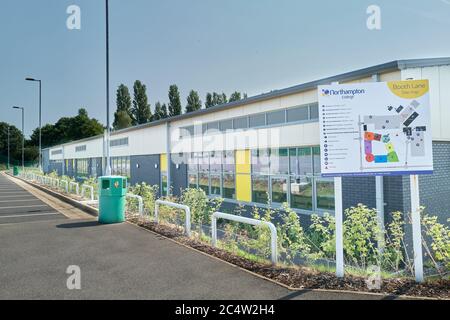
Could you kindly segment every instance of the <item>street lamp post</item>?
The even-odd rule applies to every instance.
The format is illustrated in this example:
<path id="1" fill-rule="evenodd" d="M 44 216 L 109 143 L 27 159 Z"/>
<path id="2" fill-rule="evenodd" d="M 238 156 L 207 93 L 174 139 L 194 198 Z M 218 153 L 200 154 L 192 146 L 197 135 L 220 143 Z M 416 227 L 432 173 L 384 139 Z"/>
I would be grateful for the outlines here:
<path id="1" fill-rule="evenodd" d="M 106 117 L 107 123 L 106 146 L 106 176 L 111 176 L 110 150 L 110 121 L 109 98 L 109 1 L 105 0 L 106 22 Z"/>
<path id="2" fill-rule="evenodd" d="M 22 170 L 24 170 L 24 142 L 25 138 L 24 127 L 24 109 L 23 107 L 13 106 L 13 109 L 18 109 L 22 111 Z"/>
<path id="3" fill-rule="evenodd" d="M 7 169 L 9 170 L 10 168 L 10 126 L 8 123 L 7 132 L 7 139 L 8 147 L 7 151 L 8 161 Z"/>
<path id="4" fill-rule="evenodd" d="M 42 126 L 42 105 L 41 107 L 42 98 L 41 100 L 42 94 L 42 81 L 38 79 L 31 78 L 27 78 L 24 80 L 28 81 L 39 82 L 39 168 L 42 172 L 42 130 L 41 132 Z"/>

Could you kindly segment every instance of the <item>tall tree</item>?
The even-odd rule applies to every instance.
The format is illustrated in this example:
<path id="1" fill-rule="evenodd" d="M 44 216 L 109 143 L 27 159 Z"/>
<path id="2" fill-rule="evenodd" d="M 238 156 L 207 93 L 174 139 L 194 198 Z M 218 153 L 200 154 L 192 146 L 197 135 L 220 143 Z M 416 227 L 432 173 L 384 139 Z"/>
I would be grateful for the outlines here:
<path id="1" fill-rule="evenodd" d="M 169 99 L 169 107 L 168 105 L 169 111 L 169 116 L 171 117 L 176 116 L 181 114 L 182 110 L 180 95 L 178 88 L 176 85 L 171 85 L 169 89 L 169 95 L 168 93 Z"/>
<path id="2" fill-rule="evenodd" d="M 242 99 L 241 97 L 241 93 L 237 91 L 236 91 L 232 93 L 230 97 L 229 102 L 233 102 L 238 101 Z"/>
<path id="3" fill-rule="evenodd" d="M 199 97 L 198 92 L 191 90 L 187 98 L 186 114 L 187 113 L 192 112 L 201 109 L 202 103 Z"/>
<path id="4" fill-rule="evenodd" d="M 152 116 L 150 108 L 150 104 L 148 103 L 148 99 L 146 91 L 146 87 L 140 80 L 136 80 L 133 87 L 134 91 L 134 96 L 132 112 L 132 121 L 133 125 L 143 124 L 152 121 Z"/>
<path id="5" fill-rule="evenodd" d="M 212 107 L 213 105 L 213 97 L 211 93 L 207 93 L 206 98 L 205 107 L 208 108 Z"/>
<path id="6" fill-rule="evenodd" d="M 162 119 L 167 118 L 168 118 L 168 112 L 167 105 L 165 104 L 163 104 L 161 108 L 162 112 Z"/>
<path id="7" fill-rule="evenodd" d="M 115 130 L 118 130 L 127 128 L 132 126 L 132 119 L 128 113 L 126 111 L 122 110 L 117 110 L 114 116 L 114 122 L 113 126 Z"/>
<path id="8" fill-rule="evenodd" d="M 130 94 L 128 87 L 121 83 L 117 90 L 116 99 L 116 103 L 117 109 L 114 115 L 114 121 L 113 126 L 115 130 L 123 129 L 132 126 L 132 114 L 131 110 L 132 102 Z"/>
<path id="9" fill-rule="evenodd" d="M 163 113 L 161 104 L 158 100 L 158 102 L 156 102 L 155 107 L 153 118 L 154 122 L 155 121 L 162 119 L 163 119 Z"/>
<path id="10" fill-rule="evenodd" d="M 215 92 L 213 94 L 212 100 L 212 104 L 213 106 L 225 104 L 227 103 L 227 97 L 225 93 L 220 94 Z"/>

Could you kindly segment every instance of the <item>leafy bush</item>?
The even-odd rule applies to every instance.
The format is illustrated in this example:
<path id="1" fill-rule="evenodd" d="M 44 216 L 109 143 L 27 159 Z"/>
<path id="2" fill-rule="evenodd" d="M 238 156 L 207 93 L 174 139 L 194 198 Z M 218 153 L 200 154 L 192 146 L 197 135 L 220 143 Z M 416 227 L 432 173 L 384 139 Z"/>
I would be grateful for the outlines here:
<path id="1" fill-rule="evenodd" d="M 281 249 L 280 251 L 284 252 L 288 261 L 292 262 L 296 255 L 295 253 L 299 253 L 305 257 L 309 257 L 311 250 L 311 241 L 307 238 L 303 228 L 301 225 L 300 220 L 298 214 L 289 207 L 288 204 L 283 204 L 281 213 L 282 223 L 278 225 L 279 242 Z"/>
<path id="2" fill-rule="evenodd" d="M 437 221 L 437 217 L 433 216 L 433 217 L 425 214 L 422 218 L 423 232 L 424 230 L 425 235 L 431 239 L 429 246 L 430 246 L 431 250 L 427 251 L 430 257 L 436 264 L 436 268 L 439 272 L 443 272 L 444 267 L 448 271 L 450 271 L 450 230 L 448 226 L 445 226 Z M 426 248 L 428 249 L 427 243 L 425 243 Z M 438 263 L 442 264 L 442 268 L 439 264 Z"/>
<path id="3" fill-rule="evenodd" d="M 345 211 L 345 220 L 343 225 L 344 233 L 344 250 L 346 259 L 352 264 L 357 267 L 364 269 L 371 265 L 380 265 L 380 252 L 378 249 L 378 240 L 380 240 L 381 230 L 376 210 L 368 208 L 360 203 L 357 207 L 351 207 Z"/>
<path id="4" fill-rule="evenodd" d="M 191 223 L 197 225 L 200 236 L 203 232 L 202 229 L 202 225 L 210 224 L 212 214 L 220 209 L 223 202 L 223 198 L 217 198 L 209 199 L 204 191 L 205 190 L 194 188 L 188 188 L 183 191 L 181 198 L 181 202 L 189 207 L 191 211 Z"/>
<path id="5" fill-rule="evenodd" d="M 159 189 L 157 185 L 152 186 L 147 184 L 144 181 L 143 183 L 134 185 L 129 187 L 129 192 L 135 195 L 141 196 L 143 199 L 144 211 L 150 215 L 154 215 L 155 202 L 156 202 Z M 134 211 L 138 211 L 138 201 L 135 199 L 128 199 L 127 203 L 130 210 Z"/>

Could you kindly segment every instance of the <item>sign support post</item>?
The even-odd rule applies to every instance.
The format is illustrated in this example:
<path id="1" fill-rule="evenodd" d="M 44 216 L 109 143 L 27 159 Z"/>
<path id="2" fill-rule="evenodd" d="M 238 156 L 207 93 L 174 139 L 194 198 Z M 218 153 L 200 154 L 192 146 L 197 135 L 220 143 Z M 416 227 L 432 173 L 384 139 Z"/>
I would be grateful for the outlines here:
<path id="1" fill-rule="evenodd" d="M 336 243 L 336 275 L 339 279 L 344 277 L 344 259 L 343 236 L 343 212 L 342 181 L 342 177 L 334 177 L 335 201 L 335 221 Z"/>
<path id="2" fill-rule="evenodd" d="M 419 175 L 411 175 L 410 178 L 411 200 L 411 213 L 412 225 L 413 237 L 414 259 L 414 266 L 415 276 L 416 282 L 424 282 L 423 269 L 423 264 L 422 241 L 421 228 L 420 205 L 419 182 Z"/>

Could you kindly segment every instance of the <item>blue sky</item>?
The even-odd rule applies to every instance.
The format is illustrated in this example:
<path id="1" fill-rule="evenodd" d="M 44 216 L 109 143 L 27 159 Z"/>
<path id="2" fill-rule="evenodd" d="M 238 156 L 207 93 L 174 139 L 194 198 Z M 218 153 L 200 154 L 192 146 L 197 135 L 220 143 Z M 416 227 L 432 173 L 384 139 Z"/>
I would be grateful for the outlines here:
<path id="1" fill-rule="evenodd" d="M 139 79 L 147 85 L 149 99 L 153 109 L 155 101 L 167 102 L 168 86 L 175 83 L 180 87 L 183 105 L 190 89 L 198 90 L 203 100 L 207 91 L 230 92 L 237 90 L 253 95 L 384 62 L 399 59 L 450 56 L 450 0 L 409 1 L 405 0 L 320 0 L 316 1 L 282 0 L 110 0 L 111 98 L 112 114 L 115 107 L 115 90 L 120 83 L 125 83 L 131 90 L 134 80 Z M 20 113 L 11 109 L 12 105 L 26 106 L 26 134 L 38 126 L 37 85 L 23 80 L 27 75 L 43 79 L 43 123 L 53 123 L 62 116 L 74 115 L 79 107 L 86 107 L 90 115 L 105 123 L 105 89 L 104 0 L 2 0 L 0 12 L 0 120 L 20 126 Z M 373 3 L 381 7 L 382 27 L 381 31 L 369 31 L 366 27 L 366 8 Z M 81 7 L 81 31 L 66 29 L 66 8 L 73 4 Z"/>

